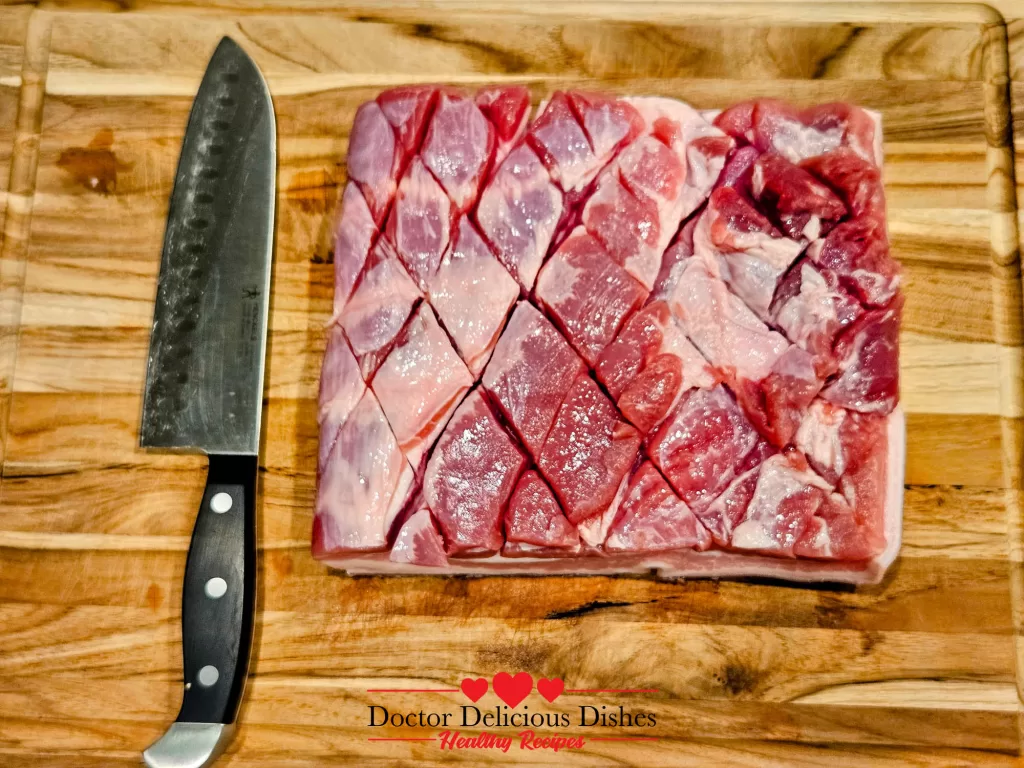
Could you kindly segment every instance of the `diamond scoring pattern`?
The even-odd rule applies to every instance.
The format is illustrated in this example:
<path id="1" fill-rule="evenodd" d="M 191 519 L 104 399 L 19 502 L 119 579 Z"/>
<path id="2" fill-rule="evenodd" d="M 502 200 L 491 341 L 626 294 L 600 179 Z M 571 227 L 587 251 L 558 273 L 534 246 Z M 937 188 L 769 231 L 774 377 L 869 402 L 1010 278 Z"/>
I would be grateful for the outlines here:
<path id="1" fill-rule="evenodd" d="M 710 122 L 680 101 L 556 92 L 528 128 L 528 92 L 520 87 L 492 87 L 473 95 L 447 88 L 419 87 L 388 90 L 358 114 L 349 150 L 350 180 L 337 232 L 357 261 L 337 265 L 352 298 L 336 297 L 336 319 L 343 330 L 371 327 L 378 334 L 358 367 L 391 426 L 377 441 L 391 456 L 397 441 L 416 480 L 379 489 L 386 542 L 363 548 L 345 545 L 345 528 L 366 520 L 350 499 L 324 498 L 331 479 L 320 479 L 316 530 L 335 530 L 334 541 L 315 540 L 315 555 L 385 550 L 398 539 L 390 560 L 412 566 L 445 567 L 437 542 L 449 556 L 555 557 L 716 547 L 818 559 L 868 559 L 883 547 L 885 417 L 896 405 L 896 341 L 901 305 L 898 267 L 888 254 L 876 142 L 877 120 L 860 108 L 837 104 L 803 110 L 770 100 L 737 105 Z M 346 409 L 320 404 L 332 417 L 321 446 L 321 466 L 337 467 Z M 391 284 L 373 269 L 385 257 L 401 263 Z M 344 237 L 367 220 L 367 203 L 378 233 Z M 364 282 L 378 302 L 369 310 L 359 299 Z M 342 375 L 336 362 L 323 375 Z M 336 383 L 323 389 L 352 394 Z M 366 147 L 385 149 L 372 159 Z"/>

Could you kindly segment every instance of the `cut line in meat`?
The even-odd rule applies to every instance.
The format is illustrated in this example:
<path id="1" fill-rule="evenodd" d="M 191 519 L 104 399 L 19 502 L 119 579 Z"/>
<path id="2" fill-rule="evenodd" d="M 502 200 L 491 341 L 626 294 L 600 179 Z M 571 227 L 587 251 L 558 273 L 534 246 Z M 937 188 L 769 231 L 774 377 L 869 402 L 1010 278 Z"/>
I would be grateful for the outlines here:
<path id="1" fill-rule="evenodd" d="M 385 91 L 356 111 L 349 139 L 348 176 L 335 220 L 335 295 L 316 408 L 319 438 L 313 556 L 351 573 L 526 574 L 655 573 L 663 578 L 756 576 L 801 581 L 878 582 L 900 546 L 905 427 L 898 401 L 901 276 L 886 233 L 880 117 L 848 103 L 796 106 L 768 98 L 705 111 L 669 98 L 558 91 L 541 101 L 532 122 L 529 89 L 501 84 L 474 93 L 445 86 L 405 86 Z"/>

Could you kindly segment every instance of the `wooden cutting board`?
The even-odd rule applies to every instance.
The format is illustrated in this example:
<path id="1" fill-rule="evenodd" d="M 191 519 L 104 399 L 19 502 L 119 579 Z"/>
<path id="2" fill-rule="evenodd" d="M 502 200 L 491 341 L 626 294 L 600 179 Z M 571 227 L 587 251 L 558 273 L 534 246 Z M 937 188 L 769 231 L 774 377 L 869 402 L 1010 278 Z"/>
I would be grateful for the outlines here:
<path id="1" fill-rule="evenodd" d="M 1019 494 L 1022 429 L 1021 295 L 1007 97 L 1005 29 L 983 6 L 690 6 L 672 3 L 553 4 L 526 17 L 507 6 L 465 2 L 437 11 L 424 2 L 358 15 L 219 17 L 0 13 L 0 178 L 18 182 L 4 200 L 2 380 L 10 393 L 0 488 L 0 764 L 86 767 L 131 765 L 177 712 L 181 689 L 179 601 L 188 538 L 203 486 L 203 459 L 141 453 L 135 446 L 148 335 L 167 202 L 188 109 L 208 57 L 221 34 L 232 34 L 265 69 L 275 98 L 280 134 L 280 189 L 263 454 L 261 609 L 243 728 L 224 765 L 678 765 L 890 765 L 1011 764 L 1020 744 L 1016 646 L 1022 601 Z M 354 109 L 384 86 L 416 81 L 528 83 L 538 96 L 557 87 L 580 86 L 680 97 L 707 109 L 758 95 L 810 103 L 845 98 L 883 112 L 892 247 L 905 268 L 907 303 L 902 340 L 903 402 L 908 415 L 905 533 L 901 558 L 883 585 L 854 591 L 757 583 L 661 583 L 637 578 L 350 578 L 326 571 L 308 555 L 316 452 L 315 395 L 333 284 L 329 224 Z M 368 741 L 372 738 L 434 737 L 441 728 L 370 728 L 368 708 L 448 713 L 459 727 L 460 681 L 504 671 L 565 680 L 569 690 L 645 689 L 646 693 L 565 693 L 550 705 L 533 692 L 528 711 L 566 713 L 573 723 L 557 732 L 587 739 L 577 751 L 442 751 L 437 741 Z M 619 708 L 656 714 L 654 728 L 578 727 L 580 705 Z M 3 44 L 28 36 L 24 62 Z M 500 703 L 491 690 L 478 705 L 491 711 Z M 442 689 L 450 692 L 370 692 L 378 689 Z"/>

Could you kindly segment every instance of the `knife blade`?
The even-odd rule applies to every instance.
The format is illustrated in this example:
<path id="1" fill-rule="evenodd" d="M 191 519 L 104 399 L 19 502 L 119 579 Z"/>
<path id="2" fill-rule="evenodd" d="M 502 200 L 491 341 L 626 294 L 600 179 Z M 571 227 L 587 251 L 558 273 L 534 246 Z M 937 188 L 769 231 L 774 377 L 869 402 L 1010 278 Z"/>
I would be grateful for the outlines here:
<path id="1" fill-rule="evenodd" d="M 225 36 L 214 52 L 192 105 L 171 196 L 157 288 L 140 430 L 141 447 L 207 453 L 209 461 L 206 485 L 194 527 L 185 570 L 182 603 L 184 694 L 177 718 L 165 735 L 142 754 L 150 768 L 197 768 L 211 764 L 230 741 L 248 667 L 256 599 L 256 490 L 272 256 L 276 171 L 276 127 L 269 89 L 255 64 L 236 42 Z"/>

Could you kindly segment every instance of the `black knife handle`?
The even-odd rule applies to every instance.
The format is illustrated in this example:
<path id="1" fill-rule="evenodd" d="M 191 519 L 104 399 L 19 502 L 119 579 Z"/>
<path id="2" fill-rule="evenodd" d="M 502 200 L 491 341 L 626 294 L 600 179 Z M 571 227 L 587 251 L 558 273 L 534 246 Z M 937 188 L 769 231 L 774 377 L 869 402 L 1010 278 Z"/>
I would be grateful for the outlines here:
<path id="1" fill-rule="evenodd" d="M 179 722 L 228 724 L 234 722 L 243 691 L 251 648 L 256 598 L 256 488 L 258 457 L 253 455 L 210 454 L 206 487 L 193 532 L 185 570 L 182 609 L 182 629 L 185 691 L 181 708 L 177 718 Z"/>

